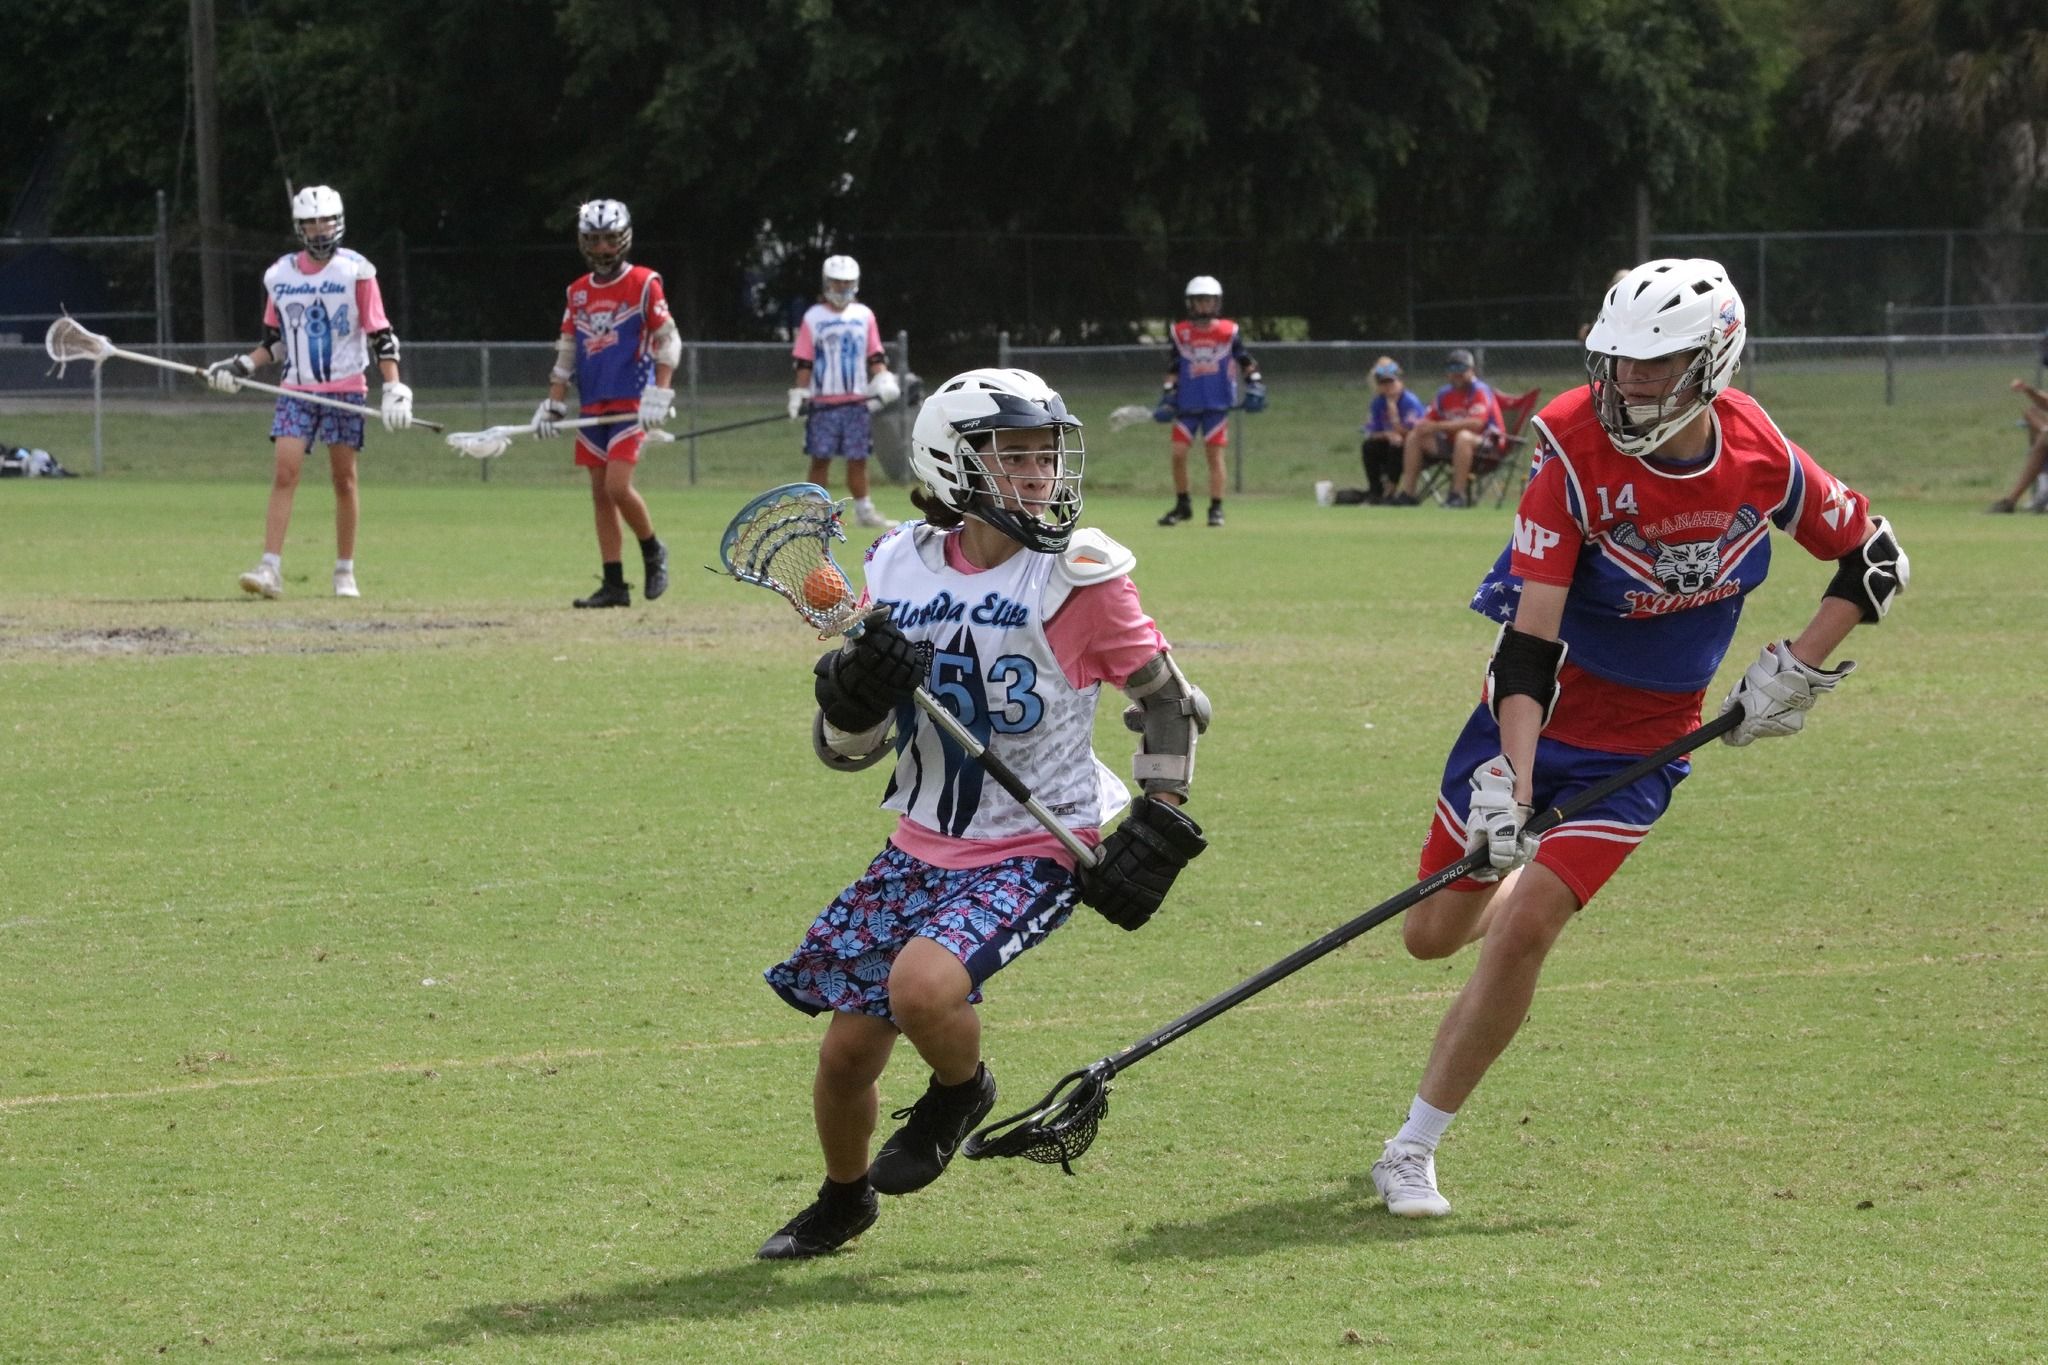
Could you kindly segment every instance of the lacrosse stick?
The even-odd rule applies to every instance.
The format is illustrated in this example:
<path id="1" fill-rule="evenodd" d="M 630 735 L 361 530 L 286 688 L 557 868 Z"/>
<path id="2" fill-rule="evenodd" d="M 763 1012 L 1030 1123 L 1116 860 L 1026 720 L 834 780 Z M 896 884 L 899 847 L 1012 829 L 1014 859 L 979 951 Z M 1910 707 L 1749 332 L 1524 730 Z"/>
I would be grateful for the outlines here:
<path id="1" fill-rule="evenodd" d="M 67 315 L 54 321 L 46 334 L 46 351 L 57 364 L 59 375 L 69 363 L 85 361 L 97 366 L 108 358 L 118 358 L 204 379 L 206 373 L 198 367 L 116 347 L 107 337 L 92 332 Z M 238 379 L 237 386 L 335 409 L 358 416 L 375 415 L 372 409 L 316 393 L 282 388 L 250 379 Z M 442 424 L 415 415 L 411 425 L 438 432 L 444 429 Z"/>
<path id="2" fill-rule="evenodd" d="M 846 542 L 838 505 L 824 488 L 806 482 L 775 487 L 750 501 L 731 521 L 720 544 L 720 557 L 726 572 L 736 580 L 770 589 L 785 598 L 824 639 L 837 635 L 858 639 L 870 614 L 860 611 L 847 577 L 831 556 L 832 541 Z M 1061 843 L 1081 868 L 1093 868 L 1097 855 L 1054 816 L 1005 763 L 982 744 L 922 685 L 913 694 L 917 706 L 955 743 Z"/>
<path id="3" fill-rule="evenodd" d="M 1283 979 L 1487 864 L 1488 854 L 1482 848 L 1466 855 L 1127 1047 L 1063 1077 L 1036 1106 L 985 1126 L 968 1138 L 961 1149 L 968 1158 L 1020 1157 L 1046 1164 L 1058 1164 L 1071 1176 L 1071 1163 L 1089 1149 L 1107 1112 L 1111 1082 L 1119 1073 Z M 1737 705 L 1682 737 L 1533 818 L 1525 829 L 1539 836 L 1601 800 L 1731 730 L 1743 720 L 1742 708 Z"/>
<path id="4" fill-rule="evenodd" d="M 537 424 L 529 422 L 524 424 L 494 426 L 483 431 L 449 433 L 446 439 L 449 446 L 464 455 L 481 460 L 492 459 L 504 454 L 517 436 L 537 433 Z M 786 419 L 784 413 L 777 414 L 679 433 L 658 429 L 647 432 L 649 440 L 672 442 Z M 556 431 L 563 431 L 612 424 L 633 419 L 633 414 L 622 413 L 557 421 L 551 425 Z"/>
<path id="5" fill-rule="evenodd" d="M 1118 432 L 1137 424 L 1151 422 L 1153 410 L 1141 405 L 1131 404 L 1118 407 L 1111 412 L 1108 419 L 1108 427 L 1111 432 Z"/>

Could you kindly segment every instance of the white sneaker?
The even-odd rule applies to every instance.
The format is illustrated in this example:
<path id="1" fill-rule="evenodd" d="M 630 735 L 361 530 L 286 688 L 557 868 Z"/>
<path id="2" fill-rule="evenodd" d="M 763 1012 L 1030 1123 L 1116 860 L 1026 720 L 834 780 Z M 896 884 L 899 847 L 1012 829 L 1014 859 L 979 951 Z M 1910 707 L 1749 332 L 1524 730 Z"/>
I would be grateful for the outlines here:
<path id="1" fill-rule="evenodd" d="M 890 529 L 895 528 L 899 523 L 882 515 L 879 510 L 872 507 L 861 507 L 857 506 L 855 510 L 856 521 L 859 526 L 871 528 Z"/>
<path id="2" fill-rule="evenodd" d="M 269 599 L 282 598 L 283 588 L 279 571 L 271 566 L 259 563 L 257 567 L 240 575 L 239 582 L 242 589 L 249 594 L 262 596 Z"/>
<path id="3" fill-rule="evenodd" d="M 1385 1145 L 1383 1156 L 1371 1169 L 1372 1179 L 1389 1212 L 1398 1216 L 1416 1218 L 1445 1216 L 1451 1212 L 1451 1205 L 1437 1189 L 1433 1152 L 1415 1143 L 1402 1143 L 1389 1139 Z"/>
<path id="4" fill-rule="evenodd" d="M 336 569 L 333 576 L 333 587 L 334 595 L 339 598 L 360 598 L 360 593 L 352 570 Z"/>

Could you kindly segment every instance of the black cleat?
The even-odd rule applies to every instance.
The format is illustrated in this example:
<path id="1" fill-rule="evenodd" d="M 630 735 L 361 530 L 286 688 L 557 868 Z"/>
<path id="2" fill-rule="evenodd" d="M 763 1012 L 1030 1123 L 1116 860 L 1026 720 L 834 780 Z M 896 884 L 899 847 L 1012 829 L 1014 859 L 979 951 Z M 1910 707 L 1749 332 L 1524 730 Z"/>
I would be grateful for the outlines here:
<path id="1" fill-rule="evenodd" d="M 573 605 L 580 609 L 629 607 L 631 603 L 629 587 L 623 583 L 606 583 L 588 597 L 575 599 Z"/>
<path id="2" fill-rule="evenodd" d="M 858 1195 L 835 1194 L 829 1179 L 820 1189 L 819 1198 L 768 1239 L 757 1252 L 758 1260 L 805 1259 L 832 1254 L 869 1228 L 878 1219 L 879 1205 L 874 1190 L 864 1185 Z"/>
<path id="3" fill-rule="evenodd" d="M 1207 525 L 1212 528 L 1225 526 L 1224 510 L 1219 503 L 1209 508 L 1207 514 Z"/>
<path id="4" fill-rule="evenodd" d="M 1191 505 L 1185 501 L 1176 503 L 1169 511 L 1158 519 L 1157 525 L 1168 527 L 1176 525 L 1181 522 L 1192 520 L 1194 515 Z"/>
<path id="5" fill-rule="evenodd" d="M 926 1187 L 940 1177 L 967 1136 L 992 1109 L 997 1095 L 995 1081 L 983 1064 L 974 1080 L 959 1087 L 941 1087 L 935 1077 L 915 1105 L 893 1112 L 892 1118 L 907 1121 L 886 1141 L 872 1165 L 868 1176 L 874 1188 L 883 1194 L 904 1195 Z M 965 1093 L 959 1097 L 948 1094 L 955 1089 Z"/>
<path id="6" fill-rule="evenodd" d="M 655 554 L 644 559 L 645 574 L 643 592 L 645 600 L 652 601 L 658 598 L 666 591 L 669 584 L 667 547 L 658 541 Z"/>

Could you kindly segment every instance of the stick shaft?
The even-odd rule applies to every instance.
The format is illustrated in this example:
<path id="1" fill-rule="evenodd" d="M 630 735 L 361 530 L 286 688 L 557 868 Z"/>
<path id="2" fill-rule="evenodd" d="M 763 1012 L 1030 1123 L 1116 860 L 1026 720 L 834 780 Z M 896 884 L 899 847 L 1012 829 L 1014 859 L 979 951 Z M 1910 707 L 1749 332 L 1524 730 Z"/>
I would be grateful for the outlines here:
<path id="1" fill-rule="evenodd" d="M 1042 804 L 1007 764 L 976 739 L 956 718 L 922 686 L 914 694 L 915 702 L 951 740 L 962 748 L 1009 794 L 1061 842 L 1081 868 L 1094 868 L 1097 855 Z"/>
<path id="2" fill-rule="evenodd" d="M 319 394 L 284 388 L 251 379 L 238 379 L 238 386 L 277 396 L 288 397 L 358 415 L 370 415 L 370 410 L 364 405 L 353 404 Z M 205 373 L 200 367 L 111 346 L 106 353 L 110 356 L 203 378 Z M 436 432 L 444 431 L 443 424 L 415 416 L 412 425 Z"/>
<path id="3" fill-rule="evenodd" d="M 1432 895 L 1486 865 L 1487 854 L 1476 850 L 1301 948 L 1103 1061 L 1115 1071 L 1126 1069 L 1189 1032 Z M 1742 720 L 1742 708 L 1736 707 L 1532 819 L 1527 828 L 1531 833 L 1544 833 L 1620 789 L 1652 773 L 1735 727 Z"/>
<path id="4" fill-rule="evenodd" d="M 774 422 L 789 420 L 783 412 L 673 434 L 670 439 L 679 441 Z"/>

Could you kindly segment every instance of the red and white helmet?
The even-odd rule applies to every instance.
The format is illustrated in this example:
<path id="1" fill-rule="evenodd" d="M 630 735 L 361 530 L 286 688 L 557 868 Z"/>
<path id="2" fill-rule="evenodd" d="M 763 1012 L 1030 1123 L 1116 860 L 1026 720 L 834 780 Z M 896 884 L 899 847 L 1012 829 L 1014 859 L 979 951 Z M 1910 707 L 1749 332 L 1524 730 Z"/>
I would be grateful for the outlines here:
<path id="1" fill-rule="evenodd" d="M 843 308 L 853 302 L 859 291 L 860 269 L 855 258 L 845 255 L 832 255 L 824 261 L 821 273 L 822 292 L 835 307 Z"/>
<path id="2" fill-rule="evenodd" d="M 1588 372 L 1598 417 L 1617 451 L 1634 456 L 1649 455 L 1727 389 L 1738 370 L 1747 335 L 1745 307 L 1722 264 L 1711 260 L 1668 258 L 1650 261 L 1631 270 L 1610 287 L 1586 340 Z M 1698 352 L 1668 394 L 1655 403 L 1627 403 L 1615 379 L 1618 359 L 1649 360 L 1690 351 Z"/>
<path id="3" fill-rule="evenodd" d="M 921 405 L 912 432 L 911 468 L 924 487 L 947 507 L 985 522 L 1030 549 L 1055 553 L 1067 546 L 1082 508 L 1081 486 L 1085 461 L 1080 419 L 1069 412 L 1059 394 L 1033 373 L 1017 369 L 983 368 L 958 374 L 938 387 Z M 1009 506 L 996 479 L 995 443 L 1003 430 L 1057 428 L 1059 461 L 1050 493 L 1042 506 Z"/>
<path id="4" fill-rule="evenodd" d="M 292 196 L 291 207 L 295 233 L 308 255 L 317 261 L 325 261 L 331 258 L 341 242 L 344 229 L 343 200 L 336 190 L 324 185 L 301 188 Z M 308 224 L 323 223 L 327 225 L 309 229 Z"/>
<path id="5" fill-rule="evenodd" d="M 597 199 L 582 204 L 578 211 L 578 247 L 593 274 L 603 277 L 614 275 L 624 262 L 633 240 L 631 217 L 626 205 L 615 199 Z"/>

